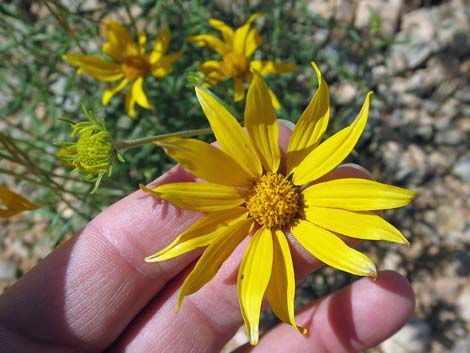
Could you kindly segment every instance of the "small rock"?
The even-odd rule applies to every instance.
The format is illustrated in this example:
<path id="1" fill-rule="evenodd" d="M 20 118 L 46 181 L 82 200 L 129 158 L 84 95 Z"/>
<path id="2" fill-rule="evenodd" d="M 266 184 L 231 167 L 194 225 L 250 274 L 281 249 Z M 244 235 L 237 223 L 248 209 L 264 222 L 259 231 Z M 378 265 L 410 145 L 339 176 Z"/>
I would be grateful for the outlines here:
<path id="1" fill-rule="evenodd" d="M 372 77 L 375 82 L 379 82 L 387 77 L 388 77 L 389 74 L 386 66 L 384 65 L 379 65 L 371 67 Z"/>
<path id="2" fill-rule="evenodd" d="M 410 40 L 402 39 L 399 43 L 395 44 L 391 47 L 390 54 L 387 58 L 387 65 L 393 72 L 397 73 L 416 68 L 427 60 L 438 48 L 437 44 L 432 41 Z"/>
<path id="3" fill-rule="evenodd" d="M 411 144 L 403 154 L 395 156 L 395 158 L 399 158 L 398 169 L 396 172 L 396 176 L 397 180 L 407 180 L 408 184 L 417 185 L 423 182 L 427 176 L 431 174 L 432 170 L 432 166 L 429 160 L 429 156 L 426 154 L 422 148 L 415 144 Z"/>
<path id="4" fill-rule="evenodd" d="M 459 177 L 462 181 L 466 182 L 470 182 L 470 154 L 467 154 L 458 159 L 454 166 L 452 170 L 452 172 L 455 176 Z"/>
<path id="5" fill-rule="evenodd" d="M 427 353 L 428 351 L 430 340 L 430 328 L 427 322 L 414 318 L 394 335 L 382 343 L 381 347 L 384 353 Z"/>
<path id="6" fill-rule="evenodd" d="M 347 104 L 351 103 L 356 96 L 358 91 L 357 85 L 354 84 L 349 82 L 343 81 L 335 91 L 336 95 L 335 96 L 336 99 L 339 104 L 347 105 Z"/>
<path id="7" fill-rule="evenodd" d="M 11 281 L 16 279 L 17 277 L 18 271 L 17 267 L 14 263 L 1 260 L 0 263 L 0 281 Z"/>
<path id="8" fill-rule="evenodd" d="M 464 132 L 457 128 L 454 129 L 449 129 L 444 131 L 440 131 L 436 134 L 435 138 L 435 142 L 440 145 L 440 144 L 453 145 L 457 145 L 461 144 L 462 141 L 464 141 Z"/>
<path id="9" fill-rule="evenodd" d="M 435 26 L 435 17 L 432 11 L 428 8 L 423 8 L 404 14 L 402 18 L 402 32 L 406 33 L 407 38 L 425 42 L 428 41 L 433 41 L 436 34 L 436 29 L 439 28 Z"/>
<path id="10" fill-rule="evenodd" d="M 465 337 L 458 339 L 454 344 L 454 345 L 452 349 L 452 353 L 468 353 L 470 350 L 470 337 Z"/>
<path id="11" fill-rule="evenodd" d="M 375 0 L 361 0 L 358 2 L 354 24 L 357 28 L 367 28 L 369 27 L 374 14 L 380 18 L 380 28 L 389 33 L 394 33 L 397 27 L 401 8 L 402 6 L 402 0 L 389 0 L 385 1 Z"/>
<path id="12" fill-rule="evenodd" d="M 330 18 L 334 15 L 336 20 L 343 23 L 352 23 L 354 16 L 354 3 L 350 1 L 346 0 L 339 0 L 334 2 L 326 0 L 317 0 L 313 1 L 310 1 L 308 5 L 308 9 L 314 13 L 326 18 Z"/>
<path id="13" fill-rule="evenodd" d="M 461 291 L 457 298 L 456 303 L 458 309 L 457 311 L 462 319 L 467 322 L 470 322 L 470 284 L 466 282 L 466 284 Z"/>
<path id="14" fill-rule="evenodd" d="M 433 221 L 436 222 L 436 227 L 439 233 L 443 238 L 446 243 L 450 245 L 456 245 L 464 243 L 468 237 L 468 234 L 465 234 L 465 229 L 467 225 L 467 217 L 465 208 L 458 208 L 451 204 L 445 204 L 438 207 L 436 211 L 436 219 Z"/>
<path id="15" fill-rule="evenodd" d="M 390 250 L 385 254 L 384 260 L 383 258 L 382 263 L 383 268 L 390 270 L 398 271 L 403 274 L 404 269 L 402 256 L 398 253 L 394 251 Z"/>
<path id="16" fill-rule="evenodd" d="M 435 150 L 430 153 L 429 158 L 434 170 L 439 173 L 444 173 L 448 171 L 452 166 L 455 162 L 455 154 L 454 150 L 447 149 L 443 149 Z"/>
<path id="17" fill-rule="evenodd" d="M 457 274 L 460 276 L 466 277 L 470 277 L 470 252 L 463 250 L 461 252 L 460 250 L 456 257 L 457 263 Z M 470 325 L 470 318 L 468 321 Z M 469 307 L 470 309 L 470 304 Z"/>
<path id="18" fill-rule="evenodd" d="M 459 293 L 460 288 L 461 284 L 458 279 L 455 275 L 458 264 L 452 261 L 450 264 L 443 263 L 444 268 L 443 275 L 433 279 L 432 290 L 432 294 L 435 300 L 441 302 L 454 303 L 456 298 Z M 449 312 L 448 308 L 442 308 L 438 309 L 436 314 L 438 315 L 441 322 L 448 320 L 448 321 L 453 320 L 454 321 L 457 319 L 455 310 Z"/>
<path id="19" fill-rule="evenodd" d="M 444 128 L 442 129 L 447 129 L 449 123 L 451 119 L 455 118 L 459 113 L 461 106 L 461 104 L 458 100 L 454 98 L 450 98 L 445 101 L 440 107 L 439 111 L 439 115 L 442 116 L 441 121 L 446 121 L 446 125 L 440 125 Z M 436 126 L 440 126 L 437 123 Z"/>

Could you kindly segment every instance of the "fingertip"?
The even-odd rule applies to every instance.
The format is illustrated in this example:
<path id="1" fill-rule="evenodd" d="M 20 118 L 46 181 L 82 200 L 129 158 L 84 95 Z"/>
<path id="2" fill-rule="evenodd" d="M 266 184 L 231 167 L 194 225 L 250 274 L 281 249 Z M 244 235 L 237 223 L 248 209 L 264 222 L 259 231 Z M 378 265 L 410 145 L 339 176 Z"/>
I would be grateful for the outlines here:
<path id="1" fill-rule="evenodd" d="M 397 296 L 403 300 L 402 304 L 403 304 L 404 313 L 410 316 L 414 313 L 415 307 L 415 294 L 413 290 L 409 281 L 405 277 L 398 273 L 390 270 L 380 271 L 377 278 L 376 285 L 380 286 L 384 290 L 393 295 Z"/>
<path id="2" fill-rule="evenodd" d="M 344 164 L 339 166 L 327 174 L 320 178 L 315 181 L 315 183 L 318 183 L 336 179 L 349 178 L 358 178 L 372 180 L 376 180 L 373 176 L 368 170 L 361 166 L 357 164 L 351 163 L 347 163 L 349 164 Z"/>
<path id="3" fill-rule="evenodd" d="M 282 152 L 284 155 L 287 150 L 287 149 L 290 137 L 292 133 L 292 129 L 291 128 L 287 123 L 289 121 L 279 120 L 280 124 L 279 125 L 279 145 Z"/>

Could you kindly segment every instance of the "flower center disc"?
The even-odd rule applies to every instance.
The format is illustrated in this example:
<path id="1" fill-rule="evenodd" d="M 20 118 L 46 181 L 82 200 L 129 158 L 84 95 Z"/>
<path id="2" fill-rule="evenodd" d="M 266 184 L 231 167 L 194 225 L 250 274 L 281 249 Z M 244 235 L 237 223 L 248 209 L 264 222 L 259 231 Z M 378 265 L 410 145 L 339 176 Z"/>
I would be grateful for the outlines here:
<path id="1" fill-rule="evenodd" d="M 234 78 L 243 78 L 245 74 L 249 72 L 249 65 L 248 61 L 245 56 L 236 52 L 232 52 L 227 54 L 223 56 L 223 61 L 228 74 Z"/>
<path id="2" fill-rule="evenodd" d="M 124 74 L 129 81 L 135 81 L 138 77 L 145 76 L 150 70 L 150 66 L 146 58 L 142 56 L 127 56 L 122 66 L 122 70 Z"/>
<path id="3" fill-rule="evenodd" d="M 287 179 L 282 174 L 267 173 L 259 178 L 248 192 L 246 198 L 246 206 L 249 211 L 251 216 L 261 225 L 271 228 L 275 228 L 279 229 L 285 226 L 290 225 L 299 217 L 302 206 L 302 200 L 301 195 L 296 187 Z"/>
<path id="4" fill-rule="evenodd" d="M 76 167 L 80 170 L 87 173 L 93 173 L 107 170 L 110 161 L 113 155 L 113 146 L 109 136 L 103 133 L 96 133 L 88 131 L 80 135 L 76 145 L 76 152 L 78 156 Z"/>

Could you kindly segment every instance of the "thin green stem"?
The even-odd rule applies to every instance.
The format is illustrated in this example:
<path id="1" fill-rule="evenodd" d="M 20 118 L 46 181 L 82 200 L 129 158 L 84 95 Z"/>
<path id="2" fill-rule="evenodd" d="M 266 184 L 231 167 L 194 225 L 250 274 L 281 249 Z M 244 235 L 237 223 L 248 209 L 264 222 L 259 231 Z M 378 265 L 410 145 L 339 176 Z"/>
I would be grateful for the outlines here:
<path id="1" fill-rule="evenodd" d="M 138 31 L 136 23 L 134 17 L 133 17 L 130 9 L 129 2 L 130 1 L 126 0 L 124 3 L 125 10 L 129 19 L 131 23 L 131 25 L 136 36 L 138 36 Z"/>
<path id="2" fill-rule="evenodd" d="M 45 0 L 41 0 L 62 27 L 64 28 L 67 33 L 77 45 L 80 50 L 83 54 L 86 54 L 86 51 L 80 43 L 79 39 L 77 37 L 64 17 L 63 14 L 64 9 L 59 6 L 58 5 L 55 1 Z M 51 4 L 52 4 L 57 7 L 59 11 L 58 11 L 51 6 Z"/>
<path id="3" fill-rule="evenodd" d="M 160 140 L 171 137 L 190 137 L 196 135 L 207 134 L 211 134 L 212 130 L 209 128 L 205 129 L 188 130 L 172 133 L 164 134 L 156 136 L 152 136 L 138 139 L 129 141 L 124 141 L 115 143 L 114 146 L 116 150 L 120 151 L 141 146 L 147 144 Z"/>

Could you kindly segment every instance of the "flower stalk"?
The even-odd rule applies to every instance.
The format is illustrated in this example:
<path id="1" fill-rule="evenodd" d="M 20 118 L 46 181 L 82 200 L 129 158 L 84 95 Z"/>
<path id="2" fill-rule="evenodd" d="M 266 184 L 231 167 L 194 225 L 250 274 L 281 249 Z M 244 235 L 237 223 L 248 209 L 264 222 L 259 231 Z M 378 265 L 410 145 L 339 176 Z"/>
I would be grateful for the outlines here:
<path id="1" fill-rule="evenodd" d="M 125 150 L 142 146 L 151 143 L 173 137 L 190 137 L 198 135 L 207 134 L 212 134 L 212 130 L 209 128 L 204 129 L 200 129 L 188 130 L 165 134 L 153 136 L 132 140 L 119 142 L 114 143 L 114 148 L 119 151 Z"/>

